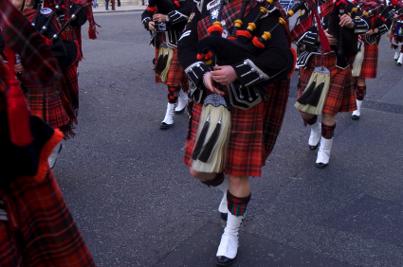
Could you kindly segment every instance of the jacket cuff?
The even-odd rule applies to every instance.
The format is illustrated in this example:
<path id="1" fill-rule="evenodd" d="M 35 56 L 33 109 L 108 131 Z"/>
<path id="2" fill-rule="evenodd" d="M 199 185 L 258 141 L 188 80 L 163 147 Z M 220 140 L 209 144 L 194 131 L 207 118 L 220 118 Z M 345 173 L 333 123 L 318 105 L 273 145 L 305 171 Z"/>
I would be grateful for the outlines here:
<path id="1" fill-rule="evenodd" d="M 247 87 L 252 86 L 261 82 L 267 81 L 270 77 L 253 63 L 250 59 L 245 59 L 242 63 L 234 65 L 233 66 L 238 76 L 238 80 L 242 85 Z"/>
<path id="2" fill-rule="evenodd" d="M 186 73 L 188 77 L 190 82 L 195 86 L 193 87 L 199 87 L 199 85 L 203 83 L 203 78 L 204 74 L 210 71 L 210 67 L 203 62 L 199 61 L 197 61 L 189 66 L 185 69 L 185 73 Z"/>
<path id="3" fill-rule="evenodd" d="M 355 34 L 364 34 L 369 30 L 369 26 L 367 22 L 363 19 L 359 17 L 357 17 L 353 19 L 353 22 L 355 26 L 354 31 Z"/>
<path id="4" fill-rule="evenodd" d="M 184 22 L 184 23 L 188 21 L 188 16 L 176 10 L 174 10 L 168 13 L 168 15 L 169 23 L 173 25 L 174 24 L 180 23 Z"/>
<path id="5" fill-rule="evenodd" d="M 389 30 L 389 29 L 386 24 L 383 24 L 377 28 L 378 30 L 378 34 L 381 35 L 382 35 L 388 32 Z"/>
<path id="6" fill-rule="evenodd" d="M 142 21 L 143 24 L 146 29 L 149 30 L 148 28 L 148 24 L 151 20 L 151 18 L 149 17 L 145 17 Z"/>
<path id="7" fill-rule="evenodd" d="M 318 33 L 310 31 L 308 31 L 304 34 L 297 40 L 296 45 L 299 47 L 303 45 L 311 51 L 312 50 L 316 51 L 319 47 L 319 42 Z"/>

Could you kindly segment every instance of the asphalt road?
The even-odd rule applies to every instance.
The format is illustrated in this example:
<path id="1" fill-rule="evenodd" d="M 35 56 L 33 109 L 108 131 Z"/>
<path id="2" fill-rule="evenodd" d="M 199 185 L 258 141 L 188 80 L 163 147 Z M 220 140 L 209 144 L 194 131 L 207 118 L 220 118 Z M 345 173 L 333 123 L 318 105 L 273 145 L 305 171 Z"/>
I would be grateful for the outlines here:
<path id="1" fill-rule="evenodd" d="M 188 175 L 182 161 L 183 148 L 187 124 L 187 115 L 178 115 L 175 127 L 168 131 L 159 131 L 159 124 L 164 115 L 166 100 L 164 87 L 154 84 L 151 61 L 153 50 L 148 44 L 149 37 L 142 27 L 138 13 L 98 14 L 95 19 L 102 27 L 99 40 L 93 41 L 84 40 L 85 58 L 80 67 L 81 103 L 77 136 L 67 143 L 56 168 L 56 173 L 67 202 L 98 265 L 104 267 L 119 266 L 214 266 L 214 256 L 222 229 L 216 210 L 221 194 L 203 186 Z M 252 179 L 253 197 L 241 236 L 240 258 L 235 266 L 403 266 L 403 78 L 403 69 L 395 66 L 387 43 L 383 41 L 380 59 L 379 78 L 368 84 L 368 100 L 364 106 L 362 118 L 359 122 L 351 121 L 348 114 L 339 116 L 331 165 L 325 170 L 314 169 L 315 154 L 307 150 L 308 129 L 304 128 L 294 107 L 295 85 L 294 81 L 284 126 L 274 152 L 269 159 L 262 178 Z"/>

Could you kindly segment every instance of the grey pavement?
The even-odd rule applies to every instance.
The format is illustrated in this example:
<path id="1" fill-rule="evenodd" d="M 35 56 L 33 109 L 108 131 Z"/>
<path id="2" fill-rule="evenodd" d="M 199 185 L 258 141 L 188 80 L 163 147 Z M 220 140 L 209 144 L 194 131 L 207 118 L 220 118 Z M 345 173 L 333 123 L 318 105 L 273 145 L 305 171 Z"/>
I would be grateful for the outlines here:
<path id="1" fill-rule="evenodd" d="M 81 96 L 79 122 L 76 137 L 67 143 L 56 168 L 56 173 L 68 204 L 82 232 L 98 266 L 214 266 L 214 257 L 222 227 L 216 210 L 220 197 L 219 193 L 202 185 L 189 176 L 182 162 L 183 147 L 186 134 L 187 115 L 177 116 L 175 128 L 161 132 L 158 127 L 165 111 L 166 99 L 165 87 L 153 83 L 152 64 L 153 49 L 148 45 L 150 37 L 144 30 L 138 13 L 96 14 L 96 20 L 102 26 L 99 39 L 95 41 L 84 40 L 85 58 L 80 67 Z M 284 125 L 275 149 L 268 161 L 262 178 L 252 178 L 253 195 L 246 222 L 242 229 L 239 259 L 236 266 L 403 266 L 403 69 L 395 66 L 387 43 L 384 39 L 380 59 L 379 78 L 368 83 L 368 100 L 365 104 L 361 121 L 353 122 L 347 113 L 339 116 L 331 165 L 325 170 L 317 170 L 313 165 L 315 154 L 307 150 L 308 129 L 304 128 L 293 106 L 295 99 L 295 76 Z"/>
<path id="2" fill-rule="evenodd" d="M 145 8 L 145 6 L 140 5 L 124 4 L 123 3 L 121 7 L 116 6 L 116 10 L 111 10 L 111 7 L 109 7 L 109 10 L 105 10 L 105 8 L 104 4 L 100 3 L 99 7 L 93 8 L 93 10 L 95 14 L 100 13 L 106 13 L 111 14 L 115 13 L 128 12 L 142 12 Z"/>

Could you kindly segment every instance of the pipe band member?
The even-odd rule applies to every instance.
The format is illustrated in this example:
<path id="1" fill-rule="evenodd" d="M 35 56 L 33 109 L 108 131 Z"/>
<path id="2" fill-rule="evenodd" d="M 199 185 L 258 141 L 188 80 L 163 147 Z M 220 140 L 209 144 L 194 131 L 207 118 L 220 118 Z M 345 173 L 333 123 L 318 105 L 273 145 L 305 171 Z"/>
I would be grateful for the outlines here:
<path id="1" fill-rule="evenodd" d="M 198 2 L 179 41 L 179 59 L 189 79 L 190 93 L 192 104 L 188 136 L 186 142 L 184 161 L 189 168 L 191 174 L 207 185 L 220 188 L 224 193 L 218 210 L 228 219 L 216 254 L 217 264 L 224 267 L 230 264 L 236 259 L 239 243 L 239 229 L 244 218 L 251 195 L 249 177 L 257 177 L 262 175 L 262 169 L 273 148 L 281 127 L 289 94 L 290 72 L 293 68 L 294 57 L 290 47 L 288 26 L 283 10 L 277 1 L 211 0 Z M 226 116 L 228 109 L 231 116 Z M 217 122 L 212 126 L 214 118 Z M 217 155 L 216 151 L 223 152 Z"/>
<path id="2" fill-rule="evenodd" d="M 28 55 L 23 62 L 24 69 L 35 74 L 39 80 L 46 83 L 50 79 L 60 75 L 58 66 L 50 48 L 43 44 L 43 39 L 17 9 L 7 0 L 1 0 L 0 5 L 0 27 L 3 31 L 4 42 L 0 46 L 4 46 L 4 52 L 0 59 L 0 160 L 1 164 L 0 173 L 0 266 L 4 267 L 25 266 L 49 266 L 94 267 L 95 263 L 65 203 L 60 189 L 49 167 L 47 159 L 55 145 L 63 138 L 63 134 L 59 131 L 52 128 L 39 118 L 30 114 L 25 97 L 16 76 L 15 67 L 15 54 Z M 5 63 L 2 58 L 5 54 L 9 60 Z"/>
<path id="3" fill-rule="evenodd" d="M 178 59 L 178 51 L 177 46 L 180 35 L 186 24 L 194 4 L 193 0 L 151 0 L 142 15 L 142 22 L 147 30 L 151 32 L 152 38 L 151 44 L 155 47 L 154 69 L 155 71 L 156 82 L 165 84 L 168 88 L 168 92 L 167 96 L 168 100 L 165 116 L 160 125 L 160 129 L 164 130 L 171 128 L 174 124 L 174 114 L 183 112 L 187 104 L 187 97 L 185 93 L 181 92 L 181 87 L 186 93 L 187 89 L 187 80 L 183 70 Z"/>
<path id="4" fill-rule="evenodd" d="M 356 109 L 355 94 L 352 85 L 352 75 L 351 64 L 356 54 L 357 38 L 358 34 L 368 30 L 362 18 L 352 18 L 354 7 L 350 2 L 343 0 L 335 1 L 321 1 L 307 0 L 310 10 L 293 29 L 291 34 L 299 47 L 299 52 L 297 64 L 300 70 L 297 94 L 297 101 L 306 100 L 304 94 L 312 75 L 318 69 L 327 69 L 330 79 L 330 83 L 324 99 L 323 108 L 319 114 L 313 114 L 305 112 L 300 112 L 305 125 L 309 125 L 311 130 L 308 145 L 311 150 L 315 150 L 319 147 L 315 166 L 324 169 L 329 163 L 333 141 L 334 131 L 336 127 L 336 115 L 340 112 L 351 112 Z M 315 89 L 322 89 L 324 84 L 317 84 Z M 309 101 L 315 102 L 320 97 L 312 97 Z M 322 115 L 321 121 L 318 115 Z"/>

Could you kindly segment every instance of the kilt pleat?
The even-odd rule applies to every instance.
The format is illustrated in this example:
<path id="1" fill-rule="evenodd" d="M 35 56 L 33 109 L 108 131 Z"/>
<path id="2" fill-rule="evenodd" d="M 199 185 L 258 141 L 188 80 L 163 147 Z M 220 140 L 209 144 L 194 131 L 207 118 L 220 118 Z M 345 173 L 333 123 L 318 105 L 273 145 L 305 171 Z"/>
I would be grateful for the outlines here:
<path id="1" fill-rule="evenodd" d="M 30 177 L 20 177 L 11 182 L 7 189 L 0 189 L 0 198 L 4 201 L 9 219 L 8 221 L 0 221 L 0 266 L 18 266 L 41 267 L 53 266 L 54 267 L 90 267 L 95 266 L 91 255 L 83 240 L 63 199 L 61 191 L 50 171 L 44 182 L 39 183 L 35 181 Z M 9 265 L 19 261 L 23 261 L 21 265 Z"/>
<path id="2" fill-rule="evenodd" d="M 63 96 L 61 90 L 57 89 L 53 86 L 41 86 L 37 87 L 31 84 L 26 86 L 27 90 L 26 95 L 32 115 L 37 116 L 41 118 L 45 121 L 53 128 L 60 128 L 64 126 L 72 124 L 72 118 L 70 118 L 65 108 L 63 101 Z"/>
<path id="3" fill-rule="evenodd" d="M 333 54 L 329 54 L 324 56 L 323 61 L 320 60 L 320 56 L 313 56 L 306 67 L 300 69 L 298 86 L 297 91 L 297 97 L 299 98 L 303 93 L 315 68 L 315 67 L 323 65 L 322 64 L 328 68 L 330 72 L 330 85 L 328 94 L 324 104 L 323 114 L 330 115 L 335 115 L 340 112 L 353 112 L 356 108 L 356 97 L 354 91 L 353 81 L 351 71 L 351 66 L 344 68 L 336 67 L 336 56 Z"/>
<path id="4" fill-rule="evenodd" d="M 364 57 L 362 65 L 360 77 L 365 79 L 376 78 L 377 73 L 378 55 L 378 45 L 376 44 L 367 44 L 366 42 L 365 46 Z"/>
<path id="5" fill-rule="evenodd" d="M 275 82 L 267 87 L 267 96 L 264 101 L 254 107 L 247 110 L 243 110 L 234 108 L 231 111 L 231 129 L 229 142 L 226 155 L 226 160 L 224 170 L 225 174 L 238 177 L 252 176 L 256 177 L 261 176 L 262 172 L 261 170 L 265 163 L 273 148 L 282 125 L 289 93 L 289 80 L 284 81 Z M 184 163 L 190 167 L 192 163 L 192 154 L 196 139 L 197 131 L 201 115 L 202 108 L 202 104 L 194 104 L 192 108 L 188 136 L 185 147 Z"/>
<path id="6" fill-rule="evenodd" d="M 66 86 L 68 92 L 67 92 L 70 104 L 76 115 L 78 113 L 79 105 L 79 93 L 78 72 L 78 63 L 76 63 L 69 67 L 64 73 L 64 79 Z"/>

